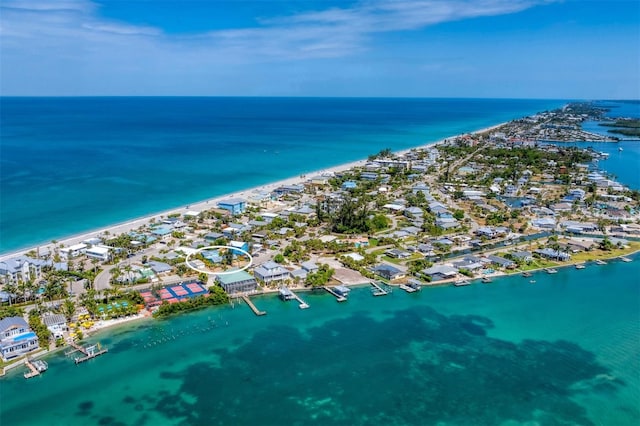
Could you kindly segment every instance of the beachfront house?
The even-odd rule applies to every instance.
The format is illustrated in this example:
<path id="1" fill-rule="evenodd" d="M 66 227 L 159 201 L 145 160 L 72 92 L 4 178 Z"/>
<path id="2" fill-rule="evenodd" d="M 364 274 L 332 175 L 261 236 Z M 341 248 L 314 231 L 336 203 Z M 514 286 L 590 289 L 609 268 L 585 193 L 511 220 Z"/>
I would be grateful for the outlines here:
<path id="1" fill-rule="evenodd" d="M 39 348 L 39 344 L 37 336 L 29 327 L 26 321 L 21 317 L 6 317 L 0 321 L 0 355 L 4 361 L 17 357 Z"/>
<path id="2" fill-rule="evenodd" d="M 290 277 L 290 274 L 288 270 L 274 261 L 268 261 L 254 269 L 254 274 L 256 278 L 263 282 L 267 283 L 275 281 L 282 281 Z"/>
<path id="3" fill-rule="evenodd" d="M 245 271 L 237 271 L 232 273 L 217 275 L 216 279 L 223 289 L 229 294 L 251 292 L 256 290 L 258 285 L 255 278 Z"/>
<path id="4" fill-rule="evenodd" d="M 229 211 L 233 215 L 239 215 L 245 212 L 246 206 L 246 200 L 242 198 L 228 198 L 218 202 L 218 208 L 223 209 Z"/>
<path id="5" fill-rule="evenodd" d="M 76 257 L 84 253 L 87 248 L 87 244 L 80 243 L 68 247 L 60 248 L 59 251 L 60 256 L 64 258 L 71 258 Z"/>

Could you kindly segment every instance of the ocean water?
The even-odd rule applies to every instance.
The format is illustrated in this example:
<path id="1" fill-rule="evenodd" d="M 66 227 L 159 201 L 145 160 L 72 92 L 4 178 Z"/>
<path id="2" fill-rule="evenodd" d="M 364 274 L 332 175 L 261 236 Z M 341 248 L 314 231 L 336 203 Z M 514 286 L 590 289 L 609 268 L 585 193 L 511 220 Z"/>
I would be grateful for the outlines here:
<path id="1" fill-rule="evenodd" d="M 346 303 L 338 303 L 327 293 L 301 293 L 311 309 L 299 310 L 296 303 L 265 296 L 254 301 L 269 314 L 256 318 L 245 305 L 212 308 L 162 321 L 149 320 L 100 333 L 91 339 L 109 347 L 109 353 L 79 366 L 61 353 L 49 356 L 49 370 L 43 376 L 26 381 L 18 370 L 0 381 L 0 424 L 13 425 L 437 425 L 637 425 L 640 421 L 640 281 L 627 278 L 640 275 L 640 255 L 631 264 L 615 260 L 604 266 L 589 264 L 585 270 L 562 269 L 555 276 L 537 272 L 534 284 L 519 276 L 501 278 L 490 284 L 431 288 L 410 295 L 398 289 L 386 297 L 373 297 L 367 287 L 354 289 Z"/>
<path id="2" fill-rule="evenodd" d="M 386 148 L 401 150 L 561 106 L 563 101 L 543 100 L 471 99 L 207 98 L 1 98 L 0 105 L 0 254 L 80 233 L 217 196 L 363 158 Z"/>

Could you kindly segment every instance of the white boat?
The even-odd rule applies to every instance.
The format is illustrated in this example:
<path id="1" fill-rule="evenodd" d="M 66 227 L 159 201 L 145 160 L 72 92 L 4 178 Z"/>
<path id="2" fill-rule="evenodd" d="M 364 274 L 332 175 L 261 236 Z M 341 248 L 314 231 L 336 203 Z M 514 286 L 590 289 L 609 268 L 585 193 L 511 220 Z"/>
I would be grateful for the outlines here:
<path id="1" fill-rule="evenodd" d="M 454 281 L 454 286 L 458 287 L 459 286 L 466 286 L 471 284 L 470 280 L 462 279 L 455 282 Z"/>
<path id="2" fill-rule="evenodd" d="M 583 264 L 576 264 L 575 267 L 577 269 L 584 269 L 587 267 Z"/>
<path id="3" fill-rule="evenodd" d="M 624 262 L 632 262 L 632 259 L 631 259 L 627 257 L 621 257 L 620 259 Z"/>
<path id="4" fill-rule="evenodd" d="M 623 149 L 622 147 L 618 147 L 618 151 L 620 152 L 624 150 Z"/>
<path id="5" fill-rule="evenodd" d="M 545 272 L 547 272 L 549 274 L 556 274 L 558 271 L 556 269 L 552 268 L 547 268 L 546 270 L 545 268 Z"/>
<path id="6" fill-rule="evenodd" d="M 596 262 L 595 263 L 599 265 L 605 265 L 608 263 L 602 260 L 598 259 L 594 261 Z"/>

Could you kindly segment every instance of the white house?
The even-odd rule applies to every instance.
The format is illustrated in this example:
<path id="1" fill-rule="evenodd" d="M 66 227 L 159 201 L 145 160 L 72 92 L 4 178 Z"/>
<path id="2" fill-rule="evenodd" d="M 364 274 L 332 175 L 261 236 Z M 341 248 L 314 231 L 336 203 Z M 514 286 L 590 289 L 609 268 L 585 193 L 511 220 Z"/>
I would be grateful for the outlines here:
<path id="1" fill-rule="evenodd" d="M 97 259 L 104 262 L 110 260 L 110 248 L 105 246 L 93 246 L 93 247 L 86 249 L 85 253 L 88 257 Z"/>

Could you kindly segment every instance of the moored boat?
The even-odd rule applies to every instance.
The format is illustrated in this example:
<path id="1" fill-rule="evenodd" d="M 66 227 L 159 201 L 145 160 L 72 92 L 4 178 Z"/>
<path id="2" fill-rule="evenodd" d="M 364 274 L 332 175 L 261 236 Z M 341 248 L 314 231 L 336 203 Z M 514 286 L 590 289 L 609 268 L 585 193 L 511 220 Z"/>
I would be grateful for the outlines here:
<path id="1" fill-rule="evenodd" d="M 545 272 L 549 274 L 556 274 L 558 271 L 556 269 L 552 268 L 549 268 L 545 269 Z"/>

